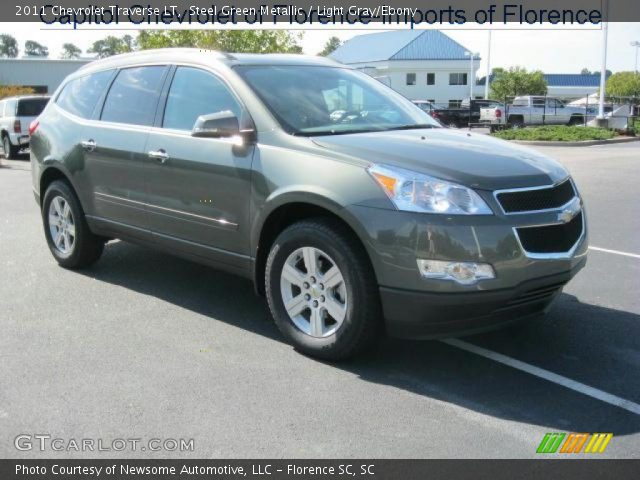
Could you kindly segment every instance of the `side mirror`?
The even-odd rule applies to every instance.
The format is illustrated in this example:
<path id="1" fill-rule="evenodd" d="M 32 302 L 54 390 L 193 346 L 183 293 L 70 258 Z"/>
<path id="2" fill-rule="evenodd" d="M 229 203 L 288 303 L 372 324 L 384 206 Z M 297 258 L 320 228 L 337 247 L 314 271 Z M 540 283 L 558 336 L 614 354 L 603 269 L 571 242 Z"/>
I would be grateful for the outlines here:
<path id="1" fill-rule="evenodd" d="M 220 112 L 198 116 L 191 133 L 192 137 L 213 138 L 217 138 L 230 137 L 240 135 L 240 130 L 239 121 L 233 112 L 228 110 Z"/>

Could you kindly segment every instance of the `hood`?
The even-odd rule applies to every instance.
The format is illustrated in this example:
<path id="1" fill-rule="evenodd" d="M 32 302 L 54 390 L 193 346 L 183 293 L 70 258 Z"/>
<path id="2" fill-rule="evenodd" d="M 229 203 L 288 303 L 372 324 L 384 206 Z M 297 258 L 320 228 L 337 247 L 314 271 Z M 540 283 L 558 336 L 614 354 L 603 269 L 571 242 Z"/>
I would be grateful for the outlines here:
<path id="1" fill-rule="evenodd" d="M 567 177 L 568 173 L 559 163 L 533 150 L 485 135 L 441 128 L 419 130 L 406 130 L 343 135 L 312 137 L 313 141 L 319 146 L 370 162 L 398 166 L 477 189 L 490 190 L 539 186 L 553 184 Z"/>

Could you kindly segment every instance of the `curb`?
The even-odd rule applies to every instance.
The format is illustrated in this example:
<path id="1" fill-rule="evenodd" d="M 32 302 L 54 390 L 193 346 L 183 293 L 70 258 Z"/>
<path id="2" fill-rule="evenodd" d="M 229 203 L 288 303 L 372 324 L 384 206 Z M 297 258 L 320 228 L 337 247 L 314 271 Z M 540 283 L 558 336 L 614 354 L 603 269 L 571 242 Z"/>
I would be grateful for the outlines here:
<path id="1" fill-rule="evenodd" d="M 535 146 L 553 146 L 572 147 L 576 147 L 611 144 L 626 143 L 640 141 L 640 137 L 625 137 L 623 138 L 616 138 L 605 140 L 588 140 L 571 142 L 559 141 L 536 141 L 514 140 L 508 140 L 511 142 L 524 145 Z"/>

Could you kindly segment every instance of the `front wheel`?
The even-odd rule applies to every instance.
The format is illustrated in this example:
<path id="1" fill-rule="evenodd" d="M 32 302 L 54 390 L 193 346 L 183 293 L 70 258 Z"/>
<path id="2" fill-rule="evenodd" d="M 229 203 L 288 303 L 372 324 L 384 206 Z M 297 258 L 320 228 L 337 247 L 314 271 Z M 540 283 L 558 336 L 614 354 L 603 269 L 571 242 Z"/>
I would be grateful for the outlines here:
<path id="1" fill-rule="evenodd" d="M 266 292 L 270 310 L 277 326 L 293 346 L 307 355 L 329 360 L 339 360 L 354 356 L 373 344 L 379 333 L 381 313 L 377 284 L 368 259 L 362 247 L 352 233 L 337 221 L 320 218 L 295 223 L 283 231 L 275 241 L 268 256 L 265 276 Z"/>
<path id="2" fill-rule="evenodd" d="M 42 206 L 42 215 L 46 239 L 50 250 L 57 262 L 63 267 L 72 269 L 86 267 L 97 261 L 101 256 L 104 246 L 104 240 L 91 233 L 79 202 L 75 194 L 65 181 L 53 181 L 46 190 Z"/>

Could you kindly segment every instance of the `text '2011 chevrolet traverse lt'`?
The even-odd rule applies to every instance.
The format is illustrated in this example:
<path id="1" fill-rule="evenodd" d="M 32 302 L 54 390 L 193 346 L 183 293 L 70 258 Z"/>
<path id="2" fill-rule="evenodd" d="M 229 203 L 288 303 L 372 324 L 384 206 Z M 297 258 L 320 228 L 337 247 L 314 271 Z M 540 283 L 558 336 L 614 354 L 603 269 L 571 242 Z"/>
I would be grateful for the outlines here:
<path id="1" fill-rule="evenodd" d="M 236 55 L 180 49 L 136 52 L 93 62 L 67 78 L 32 127 L 31 156 L 34 192 L 41 209 L 47 243 L 58 264 L 68 268 L 84 268 L 98 260 L 108 239 L 117 238 L 159 249 L 253 279 L 258 292 L 265 294 L 275 322 L 286 338 L 300 351 L 322 358 L 342 359 L 364 350 L 384 329 L 390 335 L 409 338 L 428 338 L 463 334 L 542 314 L 587 259 L 586 220 L 580 195 L 565 168 L 540 154 L 487 136 L 442 128 L 411 102 L 365 74 L 324 59 L 290 55 Z"/>

